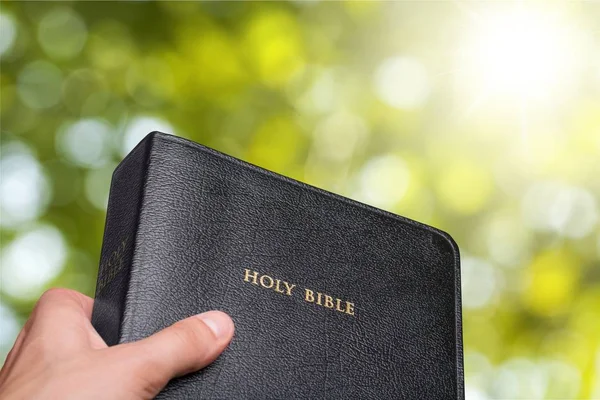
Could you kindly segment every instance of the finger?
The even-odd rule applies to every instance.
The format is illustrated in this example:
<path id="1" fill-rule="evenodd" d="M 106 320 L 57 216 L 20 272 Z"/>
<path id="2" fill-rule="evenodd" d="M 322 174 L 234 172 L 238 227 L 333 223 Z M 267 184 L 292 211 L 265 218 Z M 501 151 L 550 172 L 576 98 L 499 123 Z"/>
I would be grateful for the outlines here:
<path id="1" fill-rule="evenodd" d="M 173 378 L 201 369 L 216 359 L 224 350 L 232 338 L 234 331 L 233 321 L 228 315 L 220 311 L 210 311 L 183 320 L 141 341 L 119 346 L 125 357 L 138 364 L 133 373 L 145 377 L 136 381 L 148 383 L 157 393 Z"/>
<path id="2" fill-rule="evenodd" d="M 44 317 L 54 318 L 61 315 L 54 315 L 61 312 L 80 315 L 90 320 L 91 318 L 93 306 L 93 299 L 83 294 L 73 290 L 61 288 L 53 288 L 46 291 L 37 302 L 33 312 L 39 311 L 42 312 Z"/>
<path id="3" fill-rule="evenodd" d="M 46 351 L 52 354 L 63 351 L 81 341 L 86 336 L 85 331 L 86 321 L 91 331 L 93 331 L 89 322 L 93 304 L 93 300 L 87 296 L 75 291 L 66 289 L 50 289 L 43 294 L 36 304 L 31 314 L 18 336 L 4 363 L 1 380 L 11 370 L 22 347 L 27 343 L 36 342 L 37 348 L 41 351 Z M 88 337 L 92 334 L 87 334 L 88 340 L 94 341 Z M 67 330 L 66 334 L 61 331 Z"/>
<path id="4" fill-rule="evenodd" d="M 30 329 L 32 322 L 31 316 L 26 322 L 17 336 L 12 348 L 9 353 L 8 353 L 4 364 L 3 369 L 7 369 L 7 367 L 11 365 L 15 357 L 19 352 L 26 337 Z"/>
<path id="5" fill-rule="evenodd" d="M 38 301 L 31 315 L 31 323 L 27 340 L 40 340 L 45 344 L 44 348 L 60 352 L 70 349 L 77 349 L 88 345 L 91 327 L 90 319 L 93 305 L 93 300 L 87 296 L 75 291 L 67 289 L 50 289 L 43 294 Z"/>
<path id="6" fill-rule="evenodd" d="M 0 387 L 4 381 L 9 374 L 14 365 L 19 353 L 28 331 L 31 324 L 31 319 L 28 319 L 21 331 L 19 333 L 12 348 L 7 355 L 4 364 L 0 370 Z"/>

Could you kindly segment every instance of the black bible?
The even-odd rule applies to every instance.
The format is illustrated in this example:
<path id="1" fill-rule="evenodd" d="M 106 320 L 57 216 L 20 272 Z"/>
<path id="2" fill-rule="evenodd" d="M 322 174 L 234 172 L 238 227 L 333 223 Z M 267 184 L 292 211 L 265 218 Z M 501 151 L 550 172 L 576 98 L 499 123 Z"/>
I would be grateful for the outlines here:
<path id="1" fill-rule="evenodd" d="M 153 131 L 120 164 L 113 173 L 92 321 L 93 325 L 109 346 L 142 339 L 188 316 L 216 308 L 232 316 L 237 330 L 229 346 L 213 364 L 198 372 L 172 380 L 157 398 L 163 399 L 464 399 L 459 250 L 449 235 L 434 228 L 273 173 L 185 139 Z"/>

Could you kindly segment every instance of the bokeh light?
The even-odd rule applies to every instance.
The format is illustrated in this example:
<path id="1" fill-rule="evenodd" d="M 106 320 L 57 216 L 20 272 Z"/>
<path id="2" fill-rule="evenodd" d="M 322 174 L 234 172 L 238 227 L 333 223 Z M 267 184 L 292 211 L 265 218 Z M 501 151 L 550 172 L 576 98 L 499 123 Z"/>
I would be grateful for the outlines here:
<path id="1" fill-rule="evenodd" d="M 314 129 L 314 146 L 319 157 L 338 162 L 345 161 L 351 159 L 358 146 L 366 140 L 367 130 L 366 123 L 359 117 L 343 111 L 329 115 Z"/>
<path id="2" fill-rule="evenodd" d="M 26 145 L 17 141 L 3 144 L 2 149 L 2 158 L 0 162 L 0 209 L 2 217 L 0 222 L 3 228 L 15 228 L 38 218 L 44 212 L 50 197 L 50 187 L 46 176 L 41 166 Z"/>
<path id="3" fill-rule="evenodd" d="M 87 30 L 84 22 L 72 9 L 65 7 L 61 7 L 52 10 L 43 16 L 39 24 L 38 31 L 38 40 L 43 49 L 50 57 L 60 59 L 67 59 L 75 57 L 82 50 L 87 38 Z"/>
<path id="4" fill-rule="evenodd" d="M 367 163 L 359 174 L 359 191 L 356 197 L 367 203 L 372 204 L 385 209 L 391 209 L 402 199 L 405 194 L 409 184 L 410 176 L 410 172 L 402 158 L 392 154 L 388 154 L 374 158 Z"/>
<path id="5" fill-rule="evenodd" d="M 18 77 L 17 91 L 22 102 L 29 107 L 33 109 L 43 109 L 51 107 L 57 104 L 60 100 L 63 75 L 60 69 L 48 61 L 35 61 L 25 66 Z"/>
<path id="6" fill-rule="evenodd" d="M 561 235 L 573 238 L 582 238 L 592 233 L 598 222 L 599 217 L 597 201 L 591 193 L 584 189 L 555 182 L 537 182 L 526 193 L 523 200 L 523 219 L 530 224 L 533 229 L 544 231 L 553 231 Z"/>
<path id="7" fill-rule="evenodd" d="M 399 109 L 405 109 L 410 110 L 421 106 L 426 100 L 430 90 L 430 86 L 428 76 L 426 71 L 422 64 L 417 60 L 409 57 L 396 57 L 385 60 L 375 73 L 375 88 L 378 95 L 386 104 Z"/>
<path id="8" fill-rule="evenodd" d="M 114 150 L 116 140 L 113 129 L 107 122 L 96 119 L 85 119 L 68 124 L 62 128 L 60 133 L 57 136 L 57 152 L 65 157 L 72 163 L 85 167 L 98 167 L 107 163 L 112 157 Z"/>
<path id="9" fill-rule="evenodd" d="M 120 150 L 122 155 L 124 156 L 130 152 L 149 132 L 158 131 L 169 134 L 174 133 L 173 127 L 167 122 L 159 118 L 143 116 L 132 118 L 127 124 L 124 129 L 123 141 Z"/>
<path id="10" fill-rule="evenodd" d="M 16 38 L 17 30 L 16 24 L 12 17 L 4 13 L 0 13 L 0 57 L 11 49 Z"/>
<path id="11" fill-rule="evenodd" d="M 467 309 L 474 308 L 482 308 L 492 301 L 497 291 L 501 290 L 498 274 L 499 274 L 491 264 L 483 260 L 472 257 L 468 257 L 463 256 L 461 260 L 462 284 L 462 301 L 463 307 Z"/>
<path id="12" fill-rule="evenodd" d="M 33 299 L 39 297 L 48 283 L 58 276 L 64 266 L 67 250 L 67 246 L 59 230 L 51 226 L 39 226 L 20 234 L 3 250 L 0 269 L 3 277 L 2 288 L 3 292 L 13 297 L 21 299 Z"/>
<path id="13" fill-rule="evenodd" d="M 84 184 L 84 190 L 87 200 L 95 207 L 101 210 L 105 210 L 108 204 L 110 185 L 113 171 L 117 165 L 112 163 L 100 168 L 87 172 Z"/>

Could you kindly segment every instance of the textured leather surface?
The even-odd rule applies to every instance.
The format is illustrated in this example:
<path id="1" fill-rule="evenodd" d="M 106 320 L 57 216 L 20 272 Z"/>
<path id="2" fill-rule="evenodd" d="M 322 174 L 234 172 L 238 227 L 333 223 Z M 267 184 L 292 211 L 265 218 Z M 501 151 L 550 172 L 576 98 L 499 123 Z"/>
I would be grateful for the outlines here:
<path id="1" fill-rule="evenodd" d="M 109 345 L 139 340 L 185 317 L 215 308 L 231 314 L 237 330 L 229 347 L 214 364 L 201 371 L 172 381 L 157 398 L 164 399 L 464 399 L 459 263 L 458 248 L 447 234 L 422 224 L 340 197 L 261 169 L 186 140 L 153 132 L 123 161 L 113 177 L 93 323 Z M 292 296 L 244 281 L 245 268 L 297 285 Z M 305 301 L 304 288 L 354 303 L 354 316 Z"/>

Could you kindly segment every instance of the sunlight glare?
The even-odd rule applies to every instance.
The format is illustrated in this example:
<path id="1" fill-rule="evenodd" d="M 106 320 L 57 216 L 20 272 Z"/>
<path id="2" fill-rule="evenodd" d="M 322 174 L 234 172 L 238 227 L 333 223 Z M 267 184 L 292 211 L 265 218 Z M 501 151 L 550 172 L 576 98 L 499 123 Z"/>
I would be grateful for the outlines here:
<path id="1" fill-rule="evenodd" d="M 571 30 L 548 14 L 519 8 L 508 12 L 482 15 L 475 27 L 475 32 L 471 32 L 469 42 L 466 47 L 467 75 L 479 92 L 479 97 L 496 96 L 507 96 L 529 101 L 545 100 L 550 96 L 558 96 L 572 77 L 575 58 L 573 54 Z"/>

